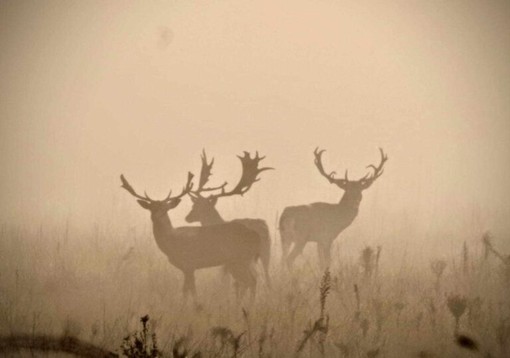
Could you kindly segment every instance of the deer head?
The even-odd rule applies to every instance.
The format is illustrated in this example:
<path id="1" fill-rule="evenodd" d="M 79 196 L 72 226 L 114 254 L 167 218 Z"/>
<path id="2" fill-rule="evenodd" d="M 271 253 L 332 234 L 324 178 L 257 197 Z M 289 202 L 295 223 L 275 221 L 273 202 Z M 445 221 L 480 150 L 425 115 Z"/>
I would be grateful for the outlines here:
<path id="1" fill-rule="evenodd" d="M 182 191 L 179 195 L 172 197 L 172 191 L 170 191 L 168 195 L 165 199 L 161 200 L 155 200 L 149 197 L 145 191 L 143 196 L 139 195 L 128 182 L 123 174 L 120 177 L 122 183 L 121 187 L 127 190 L 133 196 L 138 199 L 137 201 L 141 207 L 150 211 L 152 217 L 158 217 L 166 214 L 170 210 L 178 206 L 180 202 L 182 197 L 187 194 L 192 190 L 193 184 L 192 185 L 193 174 L 189 171 L 187 182 Z"/>
<path id="2" fill-rule="evenodd" d="M 259 181 L 258 175 L 264 171 L 274 169 L 269 167 L 259 168 L 259 163 L 266 157 L 259 157 L 258 151 L 252 159 L 249 153 L 245 151 L 243 156 L 238 156 L 242 165 L 242 175 L 237 185 L 230 191 L 224 190 L 229 183 L 225 181 L 222 185 L 215 187 L 205 187 L 210 177 L 214 159 L 208 162 L 205 151 L 202 152 L 202 164 L 199 183 L 197 190 L 188 192 L 193 204 L 192 209 L 185 219 L 188 223 L 197 222 L 202 222 L 209 217 L 214 216 L 221 221 L 221 219 L 215 208 L 216 203 L 219 198 L 237 195 L 243 196 L 251 187 L 255 182 Z M 207 196 L 203 196 L 203 193 L 210 192 L 219 190 L 221 192 Z"/>
<path id="3" fill-rule="evenodd" d="M 322 162 L 322 155 L 325 150 L 319 150 L 317 147 L 314 151 L 314 162 L 320 174 L 328 180 L 332 184 L 334 184 L 345 191 L 344 198 L 341 200 L 350 200 L 359 203 L 362 198 L 362 191 L 369 188 L 384 172 L 384 166 L 388 158 L 383 149 L 379 148 L 381 156 L 381 160 L 378 166 L 371 164 L 366 167 L 373 169 L 373 173 L 368 173 L 360 179 L 356 180 L 350 180 L 348 177 L 348 170 L 345 171 L 344 178 L 336 178 L 335 176 L 336 172 L 331 172 L 328 174 L 324 169 Z"/>

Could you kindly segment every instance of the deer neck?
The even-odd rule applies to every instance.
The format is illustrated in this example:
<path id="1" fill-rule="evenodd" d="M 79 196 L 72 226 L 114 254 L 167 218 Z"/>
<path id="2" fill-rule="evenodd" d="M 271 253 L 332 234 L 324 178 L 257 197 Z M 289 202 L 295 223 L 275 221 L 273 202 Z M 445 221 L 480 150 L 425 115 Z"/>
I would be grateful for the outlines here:
<path id="1" fill-rule="evenodd" d="M 339 208 L 345 209 L 349 209 L 357 213 L 362 199 L 362 195 L 361 192 L 356 192 L 346 191 L 342 197 L 339 203 Z"/>
<path id="2" fill-rule="evenodd" d="M 215 207 L 214 209 L 208 212 L 206 216 L 205 214 L 200 222 L 202 226 L 207 226 L 220 224 L 225 222 L 225 221 L 218 212 Z"/>
<path id="3" fill-rule="evenodd" d="M 157 215 L 151 215 L 151 219 L 153 224 L 153 233 L 157 244 L 161 251 L 166 252 L 168 249 L 168 245 L 170 241 L 173 237 L 173 227 L 167 212 L 166 214 L 162 215 L 161 214 Z"/>

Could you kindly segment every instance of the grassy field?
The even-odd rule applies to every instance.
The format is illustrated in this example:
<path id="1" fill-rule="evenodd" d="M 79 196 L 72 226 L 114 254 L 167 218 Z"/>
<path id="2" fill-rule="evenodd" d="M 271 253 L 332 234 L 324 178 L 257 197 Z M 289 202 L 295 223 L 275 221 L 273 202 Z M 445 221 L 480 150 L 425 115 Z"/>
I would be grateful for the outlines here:
<path id="1" fill-rule="evenodd" d="M 510 354 L 510 268 L 491 254 L 483 252 L 483 245 L 460 245 L 457 253 L 447 258 L 424 257 L 420 262 L 405 261 L 397 266 L 391 263 L 399 258 L 391 257 L 383 244 L 379 260 L 378 247 L 369 247 L 335 261 L 328 275 L 318 270 L 314 252 L 300 259 L 292 273 L 282 268 L 277 254 L 273 256 L 272 273 L 275 288 L 268 290 L 260 276 L 256 301 L 252 304 L 246 299 L 239 303 L 217 268 L 197 273 L 198 298 L 196 302 L 184 302 L 181 292 L 182 278 L 179 271 L 172 267 L 158 250 L 149 231 L 119 230 L 99 226 L 91 233 L 81 233 L 63 226 L 52 229 L 44 227 L 35 230 L 21 229 L 3 225 L 0 234 L 0 334 L 5 337 L 16 333 L 75 337 L 119 353 L 123 338 L 141 329 L 140 318 L 148 313 L 150 329 L 156 334 L 159 349 L 167 356 L 172 356 L 172 349 L 188 350 L 190 358 L 200 351 L 202 357 L 316 357 L 454 357 L 465 356 L 504 357 Z M 462 339 L 462 334 L 474 340 L 477 347 Z"/>

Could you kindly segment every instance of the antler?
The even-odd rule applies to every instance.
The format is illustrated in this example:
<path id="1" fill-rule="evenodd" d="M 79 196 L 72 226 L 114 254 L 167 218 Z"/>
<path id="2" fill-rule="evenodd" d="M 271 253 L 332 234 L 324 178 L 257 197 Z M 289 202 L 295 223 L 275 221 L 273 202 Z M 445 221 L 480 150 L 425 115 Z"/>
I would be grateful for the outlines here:
<path id="1" fill-rule="evenodd" d="M 171 195 L 172 191 L 170 191 L 167 197 L 164 201 L 170 201 L 182 198 L 185 194 L 186 195 L 192 191 L 193 185 L 192 180 L 194 176 L 191 172 L 188 172 L 188 176 L 186 184 L 183 188 L 181 193 L 177 196 L 175 197 L 171 197 Z"/>
<path id="2" fill-rule="evenodd" d="M 130 194 L 139 199 L 150 202 L 153 202 L 154 200 L 148 197 L 146 193 L 145 194 L 144 192 L 145 196 L 142 196 L 136 193 L 136 192 L 126 179 L 122 173 L 120 177 L 122 183 L 121 187 L 127 190 Z"/>
<path id="3" fill-rule="evenodd" d="M 261 179 L 257 177 L 262 171 L 275 169 L 271 167 L 258 168 L 259 162 L 265 158 L 266 156 L 260 157 L 257 151 L 253 159 L 252 159 L 249 152 L 244 151 L 244 156 L 237 156 L 241 160 L 242 168 L 242 175 L 238 183 L 231 191 L 227 192 L 225 190 L 226 183 L 219 187 L 221 189 L 221 193 L 213 195 L 211 196 L 216 198 L 237 195 L 244 195 L 251 187 L 255 183 Z"/>
<path id="4" fill-rule="evenodd" d="M 215 187 L 204 188 L 213 172 L 211 172 L 214 162 L 214 158 L 211 159 L 210 163 L 208 163 L 206 153 L 204 149 L 201 156 L 202 164 L 200 174 L 199 184 L 197 190 L 189 192 L 196 196 L 201 196 L 200 194 L 201 192 L 212 191 L 224 188 L 228 183 L 226 182 L 220 186 Z"/>
<path id="5" fill-rule="evenodd" d="M 145 197 L 138 194 L 136 192 L 126 179 L 123 174 L 120 177 L 122 183 L 121 187 L 125 189 L 132 195 L 137 198 L 147 202 L 154 202 L 157 201 L 151 198 L 144 192 Z M 192 180 L 194 176 L 191 172 L 188 172 L 188 177 L 187 182 L 182 191 L 179 195 L 175 197 L 171 197 L 172 190 L 170 191 L 167 197 L 162 201 L 170 201 L 178 199 L 182 197 L 190 192 L 193 186 Z"/>
<path id="6" fill-rule="evenodd" d="M 374 172 L 371 177 L 369 172 L 365 176 L 358 180 L 349 180 L 348 175 L 348 170 L 345 171 L 344 179 L 336 178 L 335 177 L 336 172 L 331 172 L 328 174 L 324 169 L 322 162 L 322 154 L 326 150 L 319 150 L 317 147 L 314 151 L 314 155 L 315 157 L 314 162 L 320 174 L 326 178 L 329 182 L 338 186 L 343 189 L 345 188 L 346 184 L 356 182 L 360 183 L 364 189 L 368 188 L 376 179 L 382 175 L 383 171 L 383 167 L 388 158 L 380 147 L 381 161 L 378 167 L 371 165 L 367 166 L 367 168 L 373 168 Z"/>
<path id="7" fill-rule="evenodd" d="M 388 159 L 387 155 L 384 152 L 382 148 L 379 148 L 379 149 L 381 156 L 381 160 L 378 166 L 376 168 L 376 166 L 372 164 L 367 166 L 367 168 L 371 168 L 375 171 L 374 172 L 368 179 L 365 175 L 365 183 L 364 187 L 367 188 L 378 178 L 383 174 L 384 170 L 384 165 Z"/>
<path id="8" fill-rule="evenodd" d="M 344 181 L 341 179 L 337 179 L 334 177 L 336 173 L 335 171 L 329 173 L 329 174 L 325 172 L 322 162 L 322 155 L 325 150 L 321 150 L 320 151 L 318 147 L 314 150 L 314 155 L 315 157 L 314 162 L 320 174 L 326 178 L 331 183 L 337 184 L 338 185 L 340 181 Z M 348 180 L 347 177 L 347 170 L 345 175 L 346 179 L 344 180 Z"/>

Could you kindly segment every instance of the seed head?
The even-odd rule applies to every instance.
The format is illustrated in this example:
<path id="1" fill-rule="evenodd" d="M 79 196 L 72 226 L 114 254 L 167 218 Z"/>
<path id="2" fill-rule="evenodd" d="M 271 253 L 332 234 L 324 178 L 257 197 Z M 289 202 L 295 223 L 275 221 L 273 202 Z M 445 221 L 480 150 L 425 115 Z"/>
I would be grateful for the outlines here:
<path id="1" fill-rule="evenodd" d="M 447 298 L 447 305 L 452 315 L 457 319 L 459 319 L 464 313 L 466 309 L 467 305 L 467 300 L 465 297 L 458 295 L 452 295 Z"/>
<path id="2" fill-rule="evenodd" d="M 431 262 L 431 269 L 434 274 L 438 277 L 440 277 L 443 273 L 447 265 L 447 263 L 443 260 L 433 260 L 435 261 Z"/>

